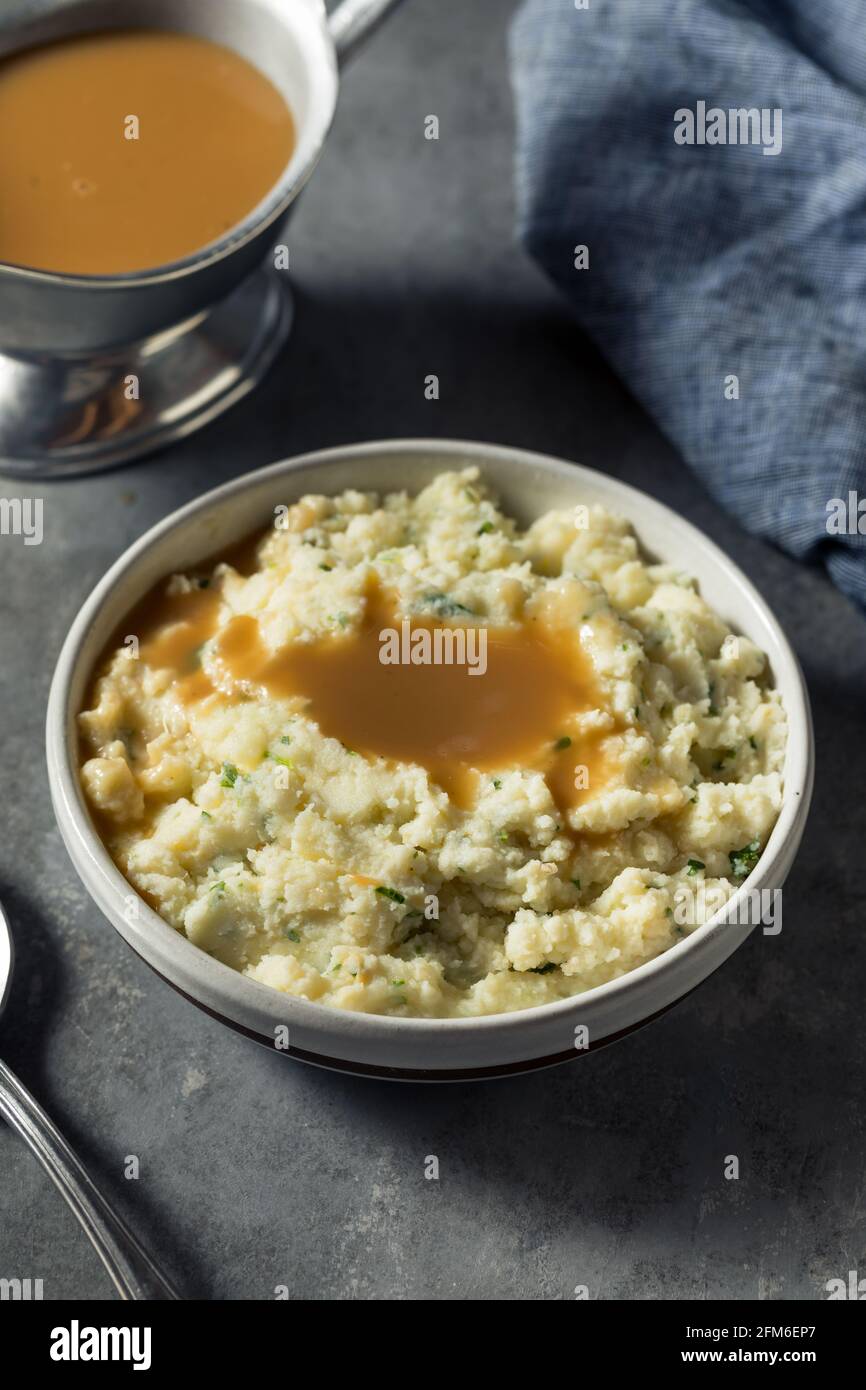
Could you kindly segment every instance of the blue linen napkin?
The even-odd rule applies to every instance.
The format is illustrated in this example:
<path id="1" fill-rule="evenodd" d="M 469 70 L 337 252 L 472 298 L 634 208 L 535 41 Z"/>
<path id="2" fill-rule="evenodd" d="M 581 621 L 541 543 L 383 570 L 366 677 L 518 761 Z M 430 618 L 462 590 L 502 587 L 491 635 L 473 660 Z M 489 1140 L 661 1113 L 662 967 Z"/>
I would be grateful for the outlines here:
<path id="1" fill-rule="evenodd" d="M 748 528 L 802 559 L 823 560 L 838 587 L 866 608 L 866 5 L 863 0 L 526 0 L 511 25 L 510 52 L 517 121 L 516 179 L 520 235 L 529 251 L 567 295 L 583 326 L 717 498 Z"/>

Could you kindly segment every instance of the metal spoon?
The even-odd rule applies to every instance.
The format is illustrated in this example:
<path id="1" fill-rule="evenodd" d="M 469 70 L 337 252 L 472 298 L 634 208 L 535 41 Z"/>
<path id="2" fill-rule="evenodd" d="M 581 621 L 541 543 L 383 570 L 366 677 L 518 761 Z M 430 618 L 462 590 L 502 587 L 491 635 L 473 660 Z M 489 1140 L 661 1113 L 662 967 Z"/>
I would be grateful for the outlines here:
<path id="1" fill-rule="evenodd" d="M 0 1059 L 0 1114 L 21 1136 L 41 1163 L 78 1219 L 101 1259 L 120 1297 L 125 1300 L 177 1300 L 180 1296 L 96 1187 L 79 1160 L 50 1119 L 7 1066 Z M 5 1006 L 13 969 L 12 937 L 3 907 L 0 902 L 0 1014 Z"/>

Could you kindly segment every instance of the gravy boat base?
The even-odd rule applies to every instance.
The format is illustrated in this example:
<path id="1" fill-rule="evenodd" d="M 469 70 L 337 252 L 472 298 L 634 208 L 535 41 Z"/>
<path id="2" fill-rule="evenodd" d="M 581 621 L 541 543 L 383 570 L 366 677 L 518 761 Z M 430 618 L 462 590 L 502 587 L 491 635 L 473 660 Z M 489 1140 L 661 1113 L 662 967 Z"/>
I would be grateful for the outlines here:
<path id="1" fill-rule="evenodd" d="M 0 473 L 31 478 L 68 477 L 112 467 L 168 446 L 222 414 L 257 386 L 287 340 L 293 317 L 291 292 L 283 273 L 260 267 L 214 307 L 131 346 L 96 353 L 25 357 L 0 353 Z"/>

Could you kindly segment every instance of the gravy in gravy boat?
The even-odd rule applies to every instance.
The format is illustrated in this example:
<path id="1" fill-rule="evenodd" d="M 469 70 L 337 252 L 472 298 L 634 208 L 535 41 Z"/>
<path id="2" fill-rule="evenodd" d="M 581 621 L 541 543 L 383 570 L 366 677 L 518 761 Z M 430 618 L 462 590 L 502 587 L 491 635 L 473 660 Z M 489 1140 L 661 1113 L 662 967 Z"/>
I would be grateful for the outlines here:
<path id="1" fill-rule="evenodd" d="M 218 239 L 244 219 L 278 181 L 295 147 L 293 115 L 281 93 L 256 67 L 230 49 L 191 34 L 153 30 L 120 30 L 80 35 L 12 55 L 0 62 L 0 262 L 68 274 L 113 275 L 153 268 L 182 258 Z"/>

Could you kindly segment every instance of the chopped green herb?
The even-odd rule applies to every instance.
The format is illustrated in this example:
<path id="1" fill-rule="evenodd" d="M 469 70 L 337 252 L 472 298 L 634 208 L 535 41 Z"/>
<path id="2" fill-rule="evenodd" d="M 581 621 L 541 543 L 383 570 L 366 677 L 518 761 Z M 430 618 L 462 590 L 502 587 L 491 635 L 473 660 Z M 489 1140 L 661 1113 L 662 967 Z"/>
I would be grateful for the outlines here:
<path id="1" fill-rule="evenodd" d="M 294 769 L 294 764 L 291 759 L 278 755 L 272 754 L 270 756 L 272 761 L 280 765 L 290 769 Z"/>
<path id="2" fill-rule="evenodd" d="M 287 735 L 283 735 L 280 739 L 280 743 L 287 745 L 291 743 L 291 737 Z"/>
<path id="3" fill-rule="evenodd" d="M 224 881 L 220 881 L 215 884 L 211 885 L 210 891 L 212 892 L 216 891 L 221 892 L 225 891 L 226 886 Z"/>
<path id="4" fill-rule="evenodd" d="M 492 782 L 493 787 L 497 790 L 501 789 L 501 779 L 494 778 Z"/>
<path id="5" fill-rule="evenodd" d="M 479 527 L 477 533 L 478 535 L 487 534 L 493 531 L 494 527 L 492 521 L 487 520 Z"/>
<path id="6" fill-rule="evenodd" d="M 705 869 L 705 865 L 703 862 L 696 859 L 689 859 L 687 862 L 687 871 L 689 876 L 694 876 L 700 871 Z"/>
<path id="7" fill-rule="evenodd" d="M 747 877 L 755 867 L 760 857 L 761 852 L 758 839 L 738 850 L 730 852 L 729 856 L 733 877 L 740 879 Z"/>
<path id="8" fill-rule="evenodd" d="M 300 937 L 298 933 L 295 929 L 291 928 L 286 930 L 285 935 L 286 938 L 296 943 L 300 942 Z"/>
<path id="9" fill-rule="evenodd" d="M 749 742 L 753 750 L 757 751 L 758 745 L 754 737 L 750 735 Z"/>
<path id="10" fill-rule="evenodd" d="M 405 985 L 405 980 L 401 979 L 397 980 L 393 980 L 390 982 L 392 986 L 397 988 L 401 987 Z"/>
<path id="11" fill-rule="evenodd" d="M 393 888 L 381 885 L 375 888 L 375 893 L 392 901 L 399 903 L 405 903 L 405 897 Z"/>
<path id="12" fill-rule="evenodd" d="M 471 609 L 451 599 L 445 593 L 430 593 L 423 596 L 422 602 L 432 608 L 436 615 L 442 617 L 455 616 L 461 614 L 473 614 Z"/>
<path id="13" fill-rule="evenodd" d="M 206 810 L 202 810 L 201 815 L 202 819 L 211 820 L 212 816 Z"/>
<path id="14" fill-rule="evenodd" d="M 238 770 L 232 763 L 222 763 L 223 776 L 219 785 L 225 787 L 234 787 L 238 776 Z"/>
<path id="15" fill-rule="evenodd" d="M 577 890 L 581 891 L 581 880 L 578 878 L 573 878 L 571 881 L 574 886 L 575 886 Z"/>
<path id="16" fill-rule="evenodd" d="M 563 736 L 558 738 L 554 744 L 555 751 L 560 751 L 569 748 L 573 742 L 569 736 Z"/>
<path id="17" fill-rule="evenodd" d="M 333 567 L 329 565 L 321 562 L 318 566 L 319 569 L 326 572 L 331 572 L 333 569 Z"/>

